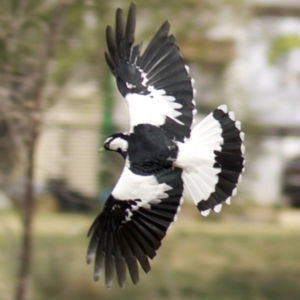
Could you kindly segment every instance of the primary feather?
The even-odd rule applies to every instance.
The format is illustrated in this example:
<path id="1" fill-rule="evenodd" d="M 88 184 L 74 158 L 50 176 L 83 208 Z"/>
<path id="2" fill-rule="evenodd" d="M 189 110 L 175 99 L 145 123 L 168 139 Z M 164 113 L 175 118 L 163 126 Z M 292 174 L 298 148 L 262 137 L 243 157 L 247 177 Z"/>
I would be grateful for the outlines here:
<path id="1" fill-rule="evenodd" d="M 91 238 L 86 259 L 89 264 L 95 256 L 95 264 L 94 279 L 98 281 L 104 268 L 106 273 L 104 275 L 107 288 L 111 287 L 114 271 L 116 269 L 119 286 L 123 287 L 126 280 L 126 265 L 128 269 L 132 280 L 136 284 L 139 279 L 139 275 L 137 261 L 147 274 L 150 270 L 150 266 L 148 258 L 153 259 L 170 225 L 174 220 L 177 214 L 182 199 L 183 187 L 181 176 L 182 169 L 167 169 L 159 172 L 154 175 L 142 176 L 135 174 L 125 167 L 119 181 L 106 202 L 103 211 L 96 219 L 90 229 L 88 234 Z"/>
<path id="2" fill-rule="evenodd" d="M 186 68 L 173 35 L 169 35 L 170 26 L 167 21 L 161 26 L 147 47 L 143 54 L 141 54 L 141 44 L 134 46 L 134 36 L 136 20 L 136 7 L 134 3 L 130 7 L 125 28 L 124 23 L 122 10 L 118 9 L 116 15 L 116 31 L 115 38 L 112 28 L 108 25 L 106 33 L 108 51 L 105 55 L 106 60 L 113 74 L 116 78 L 116 82 L 119 90 L 128 103 L 130 118 L 130 130 L 132 131 L 134 126 L 141 124 L 149 124 L 163 128 L 171 134 L 178 140 L 183 141 L 184 137 L 189 137 L 190 133 L 190 129 L 195 111 L 194 92 L 191 79 Z"/>

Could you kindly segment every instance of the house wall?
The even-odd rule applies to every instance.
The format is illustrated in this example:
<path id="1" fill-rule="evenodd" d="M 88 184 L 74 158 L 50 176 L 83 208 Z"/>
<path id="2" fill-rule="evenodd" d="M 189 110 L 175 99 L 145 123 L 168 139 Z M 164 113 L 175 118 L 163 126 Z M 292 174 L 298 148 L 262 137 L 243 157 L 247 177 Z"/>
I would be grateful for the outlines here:
<path id="1" fill-rule="evenodd" d="M 284 204 L 282 192 L 284 171 L 288 161 L 300 155 L 300 137 L 279 137 L 269 136 L 271 137 L 266 137 L 261 146 L 261 152 L 258 157 L 249 162 L 249 178 L 246 179 L 244 190 L 247 190 L 248 197 L 258 204 Z"/>
<path id="2" fill-rule="evenodd" d="M 36 184 L 44 191 L 47 187 L 47 182 L 52 179 L 65 179 L 69 187 L 73 190 L 81 193 L 86 196 L 95 197 L 98 193 L 99 152 L 98 154 L 100 139 L 100 125 L 101 108 L 100 97 L 97 85 L 93 82 L 69 85 L 60 96 L 66 101 L 59 101 L 45 112 L 43 125 L 39 139 L 36 158 L 36 167 L 35 172 Z"/>

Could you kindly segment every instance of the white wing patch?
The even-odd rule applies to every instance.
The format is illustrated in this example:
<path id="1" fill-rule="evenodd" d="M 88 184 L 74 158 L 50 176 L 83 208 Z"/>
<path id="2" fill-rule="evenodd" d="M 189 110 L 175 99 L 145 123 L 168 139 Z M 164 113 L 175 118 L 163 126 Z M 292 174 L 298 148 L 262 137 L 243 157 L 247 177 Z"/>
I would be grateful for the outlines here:
<path id="1" fill-rule="evenodd" d="M 150 203 L 159 203 L 161 198 L 162 199 L 169 197 L 165 192 L 173 188 L 164 183 L 159 184 L 157 180 L 154 175 L 147 176 L 143 176 L 135 174 L 126 166 L 125 166 L 122 173 L 120 178 L 112 192 L 113 197 L 119 200 L 135 200 L 139 199 L 142 201 L 137 203 L 136 209 L 141 206 L 148 207 Z"/>
<path id="2" fill-rule="evenodd" d="M 130 127 L 132 132 L 134 126 L 147 123 L 155 126 L 159 126 L 164 124 L 167 116 L 172 119 L 179 124 L 184 125 L 177 117 L 182 113 L 176 110 L 182 108 L 181 104 L 175 102 L 175 97 L 166 94 L 165 90 L 156 90 L 153 86 L 149 86 L 148 89 L 150 92 L 150 94 L 142 95 L 134 93 L 130 93 L 125 96 L 125 98 L 127 101 L 129 110 L 130 118 Z"/>

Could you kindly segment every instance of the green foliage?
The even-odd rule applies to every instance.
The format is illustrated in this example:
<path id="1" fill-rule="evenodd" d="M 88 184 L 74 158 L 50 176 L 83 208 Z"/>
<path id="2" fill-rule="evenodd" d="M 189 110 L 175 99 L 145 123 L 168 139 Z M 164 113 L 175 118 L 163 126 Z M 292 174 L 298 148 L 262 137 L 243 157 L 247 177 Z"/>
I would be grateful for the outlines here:
<path id="1" fill-rule="evenodd" d="M 100 68 L 99 64 L 95 63 L 91 57 L 95 57 L 95 53 L 101 49 L 99 45 L 99 40 L 96 35 L 96 32 L 100 26 L 100 20 L 91 7 L 85 4 L 85 1 L 77 1 L 67 7 L 64 13 L 64 18 L 62 32 L 57 48 L 57 53 L 55 59 L 55 66 L 51 74 L 56 85 L 61 86 L 66 84 L 75 77 L 77 79 L 87 81 L 98 77 Z M 89 27 L 86 17 L 92 11 L 95 22 L 94 27 Z"/>
<path id="2" fill-rule="evenodd" d="M 283 55 L 293 50 L 293 49 L 300 48 L 300 37 L 297 35 L 282 35 L 273 40 L 270 47 L 268 54 L 268 60 L 270 64 L 275 64 L 281 55 Z"/>
<path id="3" fill-rule="evenodd" d="M 0 67 L 2 71 L 5 67 L 14 72 L 23 74 L 23 70 L 33 64 L 33 59 L 36 58 L 41 46 L 45 42 L 45 38 L 48 32 L 47 23 L 53 12 L 53 7 L 42 5 L 37 1 L 31 0 L 25 4 L 21 1 L 6 1 L 5 5 L 1 0 L 2 9 L 0 11 L 0 24 L 1 28 L 0 37 L 2 46 L 1 49 L 1 56 L 4 58 Z"/>

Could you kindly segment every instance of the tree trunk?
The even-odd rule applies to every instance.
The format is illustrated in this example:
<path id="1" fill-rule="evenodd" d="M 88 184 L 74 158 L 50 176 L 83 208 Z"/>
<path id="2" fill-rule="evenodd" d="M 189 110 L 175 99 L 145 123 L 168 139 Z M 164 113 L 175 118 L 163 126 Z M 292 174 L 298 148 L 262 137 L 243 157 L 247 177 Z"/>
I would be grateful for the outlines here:
<path id="1" fill-rule="evenodd" d="M 37 136 L 38 136 L 36 128 L 33 128 L 30 142 L 28 152 L 28 163 L 26 175 L 26 182 L 25 199 L 24 199 L 22 215 L 23 229 L 21 244 L 20 267 L 19 272 L 15 300 L 29 300 L 29 290 L 30 270 L 32 258 L 32 247 L 33 225 L 34 204 L 35 200 L 34 191 L 34 159 L 36 146 Z"/>
<path id="2" fill-rule="evenodd" d="M 55 42 L 55 38 L 59 27 L 61 24 L 61 20 L 64 8 L 66 7 L 65 1 L 62 0 L 57 6 L 50 21 L 48 34 L 45 41 L 45 44 L 40 54 L 39 66 L 36 73 L 38 74 L 32 94 L 33 104 L 33 108 L 29 115 L 30 121 L 30 137 L 28 143 L 27 165 L 26 178 L 26 187 L 24 197 L 24 202 L 22 205 L 22 217 L 23 231 L 21 243 L 21 247 L 20 264 L 16 290 L 15 300 L 29 300 L 30 277 L 31 271 L 33 246 L 32 248 L 33 232 L 33 220 L 35 203 L 34 184 L 35 156 L 37 141 L 39 134 L 42 117 L 42 95 L 47 76 L 47 69 L 48 63 L 51 58 Z"/>

